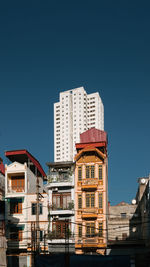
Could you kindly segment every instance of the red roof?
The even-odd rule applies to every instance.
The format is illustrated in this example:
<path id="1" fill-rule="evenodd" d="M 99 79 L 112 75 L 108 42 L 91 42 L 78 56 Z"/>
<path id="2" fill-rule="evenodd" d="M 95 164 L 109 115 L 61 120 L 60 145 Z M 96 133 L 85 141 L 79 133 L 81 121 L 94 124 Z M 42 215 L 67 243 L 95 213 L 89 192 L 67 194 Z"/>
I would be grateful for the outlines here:
<path id="1" fill-rule="evenodd" d="M 106 132 L 95 128 L 92 128 L 88 130 L 81 134 L 80 135 L 80 143 L 91 143 L 102 142 L 106 142 L 107 144 L 107 134 Z"/>
<path id="2" fill-rule="evenodd" d="M 39 174 L 44 177 L 45 179 L 46 175 L 42 167 L 38 161 L 38 160 L 33 157 L 35 156 L 33 156 L 26 150 L 15 150 L 11 151 L 7 151 L 5 152 L 5 156 L 9 158 L 12 162 L 16 161 L 20 163 L 24 163 L 27 162 L 28 164 L 28 158 L 33 164 L 34 165 L 30 165 L 30 169 L 35 173 L 35 167 L 37 168 L 38 174 L 39 176 Z"/>
<path id="3" fill-rule="evenodd" d="M 2 159 L 0 157 L 0 174 L 1 172 L 4 176 L 5 174 L 5 169 Z"/>

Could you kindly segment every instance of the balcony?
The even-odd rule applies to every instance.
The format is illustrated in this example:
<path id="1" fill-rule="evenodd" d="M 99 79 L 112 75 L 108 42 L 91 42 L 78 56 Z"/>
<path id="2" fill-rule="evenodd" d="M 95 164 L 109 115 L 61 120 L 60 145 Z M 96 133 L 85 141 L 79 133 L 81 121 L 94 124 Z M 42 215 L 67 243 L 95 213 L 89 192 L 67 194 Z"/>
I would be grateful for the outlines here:
<path id="1" fill-rule="evenodd" d="M 91 189 L 95 189 L 96 190 L 98 186 L 98 179 L 96 178 L 89 178 L 87 179 L 83 179 L 81 185 L 82 189 L 84 190 Z"/>
<path id="2" fill-rule="evenodd" d="M 49 241 L 52 240 L 50 241 L 55 240 L 61 240 L 62 244 L 65 240 L 66 238 L 66 240 L 70 240 L 70 241 L 74 239 L 74 234 L 69 230 L 70 231 L 66 231 L 66 236 L 64 232 L 58 233 L 60 232 L 54 231 L 52 231 L 48 233 L 48 237 Z"/>
<path id="3" fill-rule="evenodd" d="M 69 173 L 62 173 L 60 174 L 56 172 L 56 173 L 48 175 L 48 180 L 49 184 L 48 186 L 49 188 L 56 187 L 61 187 L 68 186 L 72 187 L 73 185 L 73 176 L 68 174 Z"/>
<path id="4" fill-rule="evenodd" d="M 93 219 L 97 219 L 98 215 L 98 208 L 85 208 L 81 210 L 81 215 L 83 219 L 87 219 L 92 218 Z"/>
<path id="5" fill-rule="evenodd" d="M 107 245 L 104 243 L 104 239 L 99 237 L 100 236 L 96 236 L 92 237 L 86 237 L 82 239 L 78 239 L 76 244 L 75 245 L 76 248 L 81 247 L 86 247 L 84 248 L 88 247 L 86 248 L 94 247 L 92 248 L 96 247 L 99 248 L 104 247 Z"/>
<path id="6" fill-rule="evenodd" d="M 53 205 L 50 211 L 50 214 L 53 215 L 63 215 L 67 214 L 72 215 L 74 214 L 74 204 L 73 202 L 69 202 L 67 207 L 63 207 L 61 205 L 60 207 Z"/>
<path id="7" fill-rule="evenodd" d="M 24 187 L 19 186 L 15 186 L 11 187 L 13 186 L 8 186 L 7 193 L 21 193 L 25 192 L 25 191 Z"/>

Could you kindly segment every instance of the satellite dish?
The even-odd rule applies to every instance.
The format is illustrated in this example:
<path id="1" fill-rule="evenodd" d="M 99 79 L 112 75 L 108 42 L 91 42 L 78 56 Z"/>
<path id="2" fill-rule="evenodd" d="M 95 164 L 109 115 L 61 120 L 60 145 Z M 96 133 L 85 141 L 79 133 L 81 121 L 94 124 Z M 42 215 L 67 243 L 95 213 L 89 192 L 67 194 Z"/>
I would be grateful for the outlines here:
<path id="1" fill-rule="evenodd" d="M 137 204 L 136 203 L 136 199 L 133 199 L 132 202 L 133 205 Z"/>
<path id="2" fill-rule="evenodd" d="M 145 184 L 146 181 L 143 177 L 141 180 L 141 184 Z"/>

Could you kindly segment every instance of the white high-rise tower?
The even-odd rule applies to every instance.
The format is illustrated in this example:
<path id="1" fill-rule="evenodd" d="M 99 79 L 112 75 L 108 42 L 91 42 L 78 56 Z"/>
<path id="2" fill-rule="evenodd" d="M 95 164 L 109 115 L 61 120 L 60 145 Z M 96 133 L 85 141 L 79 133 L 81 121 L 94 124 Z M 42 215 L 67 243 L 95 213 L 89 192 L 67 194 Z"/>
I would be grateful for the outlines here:
<path id="1" fill-rule="evenodd" d="M 101 99 L 98 92 L 90 94 L 87 94 L 83 87 L 78 88 L 74 89 L 63 92 L 61 92 L 59 98 L 59 102 L 54 104 L 54 162 L 65 161 L 73 161 L 76 153 L 75 144 L 76 143 L 80 142 L 80 133 L 82 133 L 90 128 L 94 127 L 101 130 L 104 130 L 104 107 Z"/>

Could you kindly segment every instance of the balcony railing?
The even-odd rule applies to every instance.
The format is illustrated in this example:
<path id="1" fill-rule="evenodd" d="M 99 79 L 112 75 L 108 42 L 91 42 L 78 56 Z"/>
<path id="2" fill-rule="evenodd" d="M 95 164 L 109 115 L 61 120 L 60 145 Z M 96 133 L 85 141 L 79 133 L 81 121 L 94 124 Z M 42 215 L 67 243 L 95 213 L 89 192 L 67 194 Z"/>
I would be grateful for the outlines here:
<path id="1" fill-rule="evenodd" d="M 64 206 L 57 206 L 53 204 L 52 206 L 52 210 L 73 210 L 74 208 L 74 202 L 72 202 L 68 203 L 69 204 L 65 207 L 66 206 L 62 207 Z"/>
<path id="2" fill-rule="evenodd" d="M 61 233 L 54 231 L 49 232 L 48 235 L 48 239 L 52 240 L 53 239 L 73 239 L 74 238 L 74 234 L 69 230 L 70 231 L 66 231 L 66 233 L 61 232 Z"/>
<path id="3" fill-rule="evenodd" d="M 84 245 L 82 246 L 86 246 L 85 247 L 90 245 L 90 246 L 94 245 L 92 246 L 104 246 L 105 245 L 104 240 L 104 238 L 99 236 L 97 233 L 97 236 L 89 237 L 87 237 L 83 238 L 82 244 Z"/>
<path id="4" fill-rule="evenodd" d="M 24 192 L 25 191 L 24 187 L 14 186 L 15 187 L 9 186 L 7 192 L 10 193 L 17 193 Z"/>
<path id="5" fill-rule="evenodd" d="M 94 244 L 98 243 L 98 237 L 85 237 L 87 238 L 83 238 L 83 244 Z"/>
<path id="6" fill-rule="evenodd" d="M 64 182 L 62 183 L 67 182 L 72 182 L 72 176 L 68 174 L 51 174 L 49 175 L 48 176 L 48 182 L 51 183 L 59 183 Z"/>
<path id="7" fill-rule="evenodd" d="M 89 178 L 87 179 L 83 179 L 82 181 L 82 185 L 98 185 L 98 179 L 96 178 Z"/>
<path id="8" fill-rule="evenodd" d="M 84 218 L 97 218 L 98 214 L 98 208 L 85 208 L 79 211 L 83 219 Z"/>

